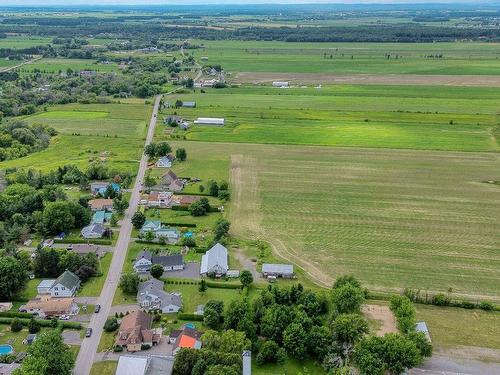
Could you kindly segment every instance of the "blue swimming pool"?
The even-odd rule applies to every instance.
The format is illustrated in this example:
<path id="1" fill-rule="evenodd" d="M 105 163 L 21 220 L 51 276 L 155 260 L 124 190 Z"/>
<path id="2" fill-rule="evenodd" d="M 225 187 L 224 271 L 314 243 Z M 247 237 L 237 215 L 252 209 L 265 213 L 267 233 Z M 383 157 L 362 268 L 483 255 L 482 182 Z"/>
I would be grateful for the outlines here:
<path id="1" fill-rule="evenodd" d="M 12 353 L 13 351 L 13 347 L 10 345 L 6 344 L 4 345 L 0 345 L 0 355 L 7 355 Z"/>
<path id="2" fill-rule="evenodd" d="M 185 233 L 184 236 L 185 238 L 189 238 L 193 237 L 194 233 L 193 235 L 193 232 L 189 231 Z"/>

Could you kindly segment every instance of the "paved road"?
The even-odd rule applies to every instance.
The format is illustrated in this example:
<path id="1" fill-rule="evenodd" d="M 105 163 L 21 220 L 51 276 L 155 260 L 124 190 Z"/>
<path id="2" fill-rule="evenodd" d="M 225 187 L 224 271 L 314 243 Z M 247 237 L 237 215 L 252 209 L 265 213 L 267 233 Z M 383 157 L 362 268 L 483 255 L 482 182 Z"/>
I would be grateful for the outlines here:
<path id="1" fill-rule="evenodd" d="M 143 181 L 147 165 L 148 158 L 144 153 L 141 159 L 139 168 L 133 189 L 129 207 L 126 211 L 114 252 L 107 278 L 100 296 L 97 303 L 101 304 L 101 310 L 99 314 L 94 314 L 89 324 L 93 331 L 92 337 L 84 339 L 79 352 L 73 373 L 76 375 L 88 375 L 90 372 L 106 319 L 110 313 L 113 298 L 119 281 L 132 231 L 132 224 L 130 219 L 137 209 L 140 197 L 141 183 Z M 152 114 L 146 139 L 146 145 L 152 142 L 153 138 L 160 101 L 162 96 L 160 95 L 156 97 Z"/>

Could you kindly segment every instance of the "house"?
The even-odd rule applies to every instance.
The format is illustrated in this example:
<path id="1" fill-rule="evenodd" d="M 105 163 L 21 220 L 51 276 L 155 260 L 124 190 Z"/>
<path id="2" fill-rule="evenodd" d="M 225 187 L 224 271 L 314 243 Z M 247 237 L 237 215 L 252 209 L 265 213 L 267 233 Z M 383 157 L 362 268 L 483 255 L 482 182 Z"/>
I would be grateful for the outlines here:
<path id="1" fill-rule="evenodd" d="M 184 187 L 184 183 L 182 180 L 178 179 L 174 181 L 169 185 L 167 187 L 168 190 L 174 192 L 180 192 L 182 191 Z"/>
<path id="2" fill-rule="evenodd" d="M 210 125 L 223 126 L 225 123 L 225 119 L 223 118 L 210 118 L 200 117 L 195 120 L 194 122 L 195 124 L 204 125 Z"/>
<path id="3" fill-rule="evenodd" d="M 142 234 L 152 231 L 150 232 L 155 232 L 161 229 L 162 225 L 160 221 L 158 220 L 146 220 L 141 229 L 140 231 Z"/>
<path id="4" fill-rule="evenodd" d="M 37 289 L 37 294 L 39 295 L 50 294 L 50 290 L 55 281 L 55 279 L 46 279 L 48 280 L 43 280 L 38 284 Z"/>
<path id="5" fill-rule="evenodd" d="M 176 174 L 171 170 L 170 170 L 164 174 L 161 178 L 161 181 L 162 185 L 166 186 L 169 191 L 178 192 L 183 190 L 184 186 L 184 181 L 178 178 Z"/>
<path id="6" fill-rule="evenodd" d="M 174 205 L 184 207 L 188 207 L 193 203 L 201 199 L 201 197 L 200 196 L 182 195 L 174 195 L 172 199 L 172 205 Z"/>
<path id="7" fill-rule="evenodd" d="M 76 293 L 80 286 L 81 282 L 77 275 L 76 275 L 70 271 L 66 270 L 55 280 L 49 290 L 52 297 L 73 297 Z"/>
<path id="8" fill-rule="evenodd" d="M 182 103 L 182 107 L 189 108 L 196 108 L 196 102 L 192 101 L 185 101 Z"/>
<path id="9" fill-rule="evenodd" d="M 425 322 L 423 321 L 419 322 L 417 322 L 415 327 L 416 331 L 416 332 L 420 332 L 424 333 L 425 336 L 430 343 L 431 341 L 431 339 L 428 328 Z"/>
<path id="10" fill-rule="evenodd" d="M 151 329 L 152 319 L 150 315 L 138 310 L 126 315 L 122 320 L 119 329 L 116 341 L 116 345 L 126 347 L 127 351 L 133 352 L 143 350 L 140 348 L 144 345 L 152 346 L 158 344 L 161 339 L 161 329 Z"/>
<path id="11" fill-rule="evenodd" d="M 168 168 L 172 167 L 172 158 L 168 156 L 162 156 L 155 164 L 155 166 L 158 168 Z"/>
<path id="12" fill-rule="evenodd" d="M 148 251 L 144 250 L 139 253 L 136 258 L 135 262 L 133 266 L 134 270 L 138 273 L 148 272 L 151 268 L 152 264 L 152 254 Z"/>
<path id="13" fill-rule="evenodd" d="M 265 278 L 275 278 L 279 277 L 286 278 L 294 278 L 294 270 L 293 265 L 287 264 L 270 264 L 264 263 L 262 266 L 262 273 Z"/>
<path id="14" fill-rule="evenodd" d="M 172 203 L 173 193 L 171 192 L 166 192 L 152 191 L 148 196 L 147 202 L 147 206 L 151 208 L 167 208 L 171 207 Z"/>
<path id="15" fill-rule="evenodd" d="M 54 243 L 54 240 L 52 239 L 47 239 L 45 240 L 44 240 L 42 244 L 42 248 L 49 248 L 53 247 Z"/>
<path id="16" fill-rule="evenodd" d="M 1 302 L 0 305 L 0 312 L 3 312 L 8 311 L 12 309 L 13 305 L 11 302 Z"/>
<path id="17" fill-rule="evenodd" d="M 58 317 L 62 315 L 77 315 L 79 311 L 75 298 L 67 297 L 61 298 L 57 298 L 47 295 L 32 298 L 27 304 L 20 307 L 19 310 L 25 312 L 35 315 L 41 318 L 54 317 Z"/>
<path id="18" fill-rule="evenodd" d="M 228 269 L 228 253 L 227 249 L 222 244 L 217 243 L 202 256 L 200 274 L 204 276 L 211 275 L 217 275 L 215 276 L 225 275 Z"/>
<path id="19" fill-rule="evenodd" d="M 180 116 L 174 115 L 170 115 L 166 117 L 165 116 L 164 123 L 170 125 L 175 124 L 179 125 L 182 121 L 182 119 Z"/>
<path id="20" fill-rule="evenodd" d="M 81 236 L 84 238 L 89 239 L 93 239 L 102 238 L 106 232 L 106 229 L 103 224 L 99 223 L 92 223 L 82 229 L 81 232 Z"/>
<path id="21" fill-rule="evenodd" d="M 119 358 L 118 364 L 115 375 L 171 375 L 173 372 L 173 367 L 174 361 L 172 357 L 169 357 L 157 355 L 150 355 L 145 357 L 121 355 Z"/>
<path id="22" fill-rule="evenodd" d="M 91 220 L 91 223 L 102 224 L 111 220 L 112 214 L 111 212 L 101 211 L 95 211 Z"/>
<path id="23" fill-rule="evenodd" d="M 197 349 L 201 349 L 202 343 L 200 339 L 201 337 L 201 333 L 194 329 L 189 327 L 185 326 L 183 330 L 179 332 L 177 336 L 173 342 L 171 333 L 169 340 L 174 345 L 173 354 L 176 355 L 179 350 L 183 348 Z"/>
<path id="24" fill-rule="evenodd" d="M 100 211 L 106 211 L 111 212 L 113 208 L 113 200 L 111 199 L 107 199 L 101 198 L 103 199 L 93 199 L 88 202 L 89 207 L 93 212 Z"/>
<path id="25" fill-rule="evenodd" d="M 95 254 L 100 258 L 104 256 L 106 252 L 103 248 L 97 245 L 89 243 L 87 244 L 82 243 L 84 244 L 69 244 L 66 249 L 69 251 L 72 251 L 77 254 L 83 256 L 90 253 L 94 253 Z"/>
<path id="26" fill-rule="evenodd" d="M 166 272 L 170 271 L 183 270 L 184 268 L 184 263 L 183 256 L 181 255 L 171 255 L 165 256 L 159 255 L 161 256 L 153 256 L 152 259 L 152 264 L 160 264 Z"/>
<path id="27" fill-rule="evenodd" d="M 23 340 L 23 344 L 25 345 L 29 345 L 33 344 L 36 340 L 37 339 L 37 335 L 35 334 L 28 334 L 26 338 Z"/>
<path id="28" fill-rule="evenodd" d="M 147 311 L 160 311 L 163 313 L 177 313 L 182 307 L 182 302 L 180 294 L 174 293 L 168 293 L 163 290 L 164 286 L 164 282 L 153 278 L 145 282 L 141 282 L 138 286 L 137 301 L 140 306 Z"/>
<path id="29" fill-rule="evenodd" d="M 98 195 L 96 194 L 104 195 L 109 184 L 108 182 L 94 182 L 90 184 L 90 190 L 93 195 Z"/>
<path id="30" fill-rule="evenodd" d="M 282 88 L 289 87 L 289 82 L 285 81 L 274 81 L 272 84 L 273 87 L 277 87 Z"/>
<path id="31" fill-rule="evenodd" d="M 183 121 L 179 126 L 181 130 L 188 130 L 190 126 L 190 123 L 186 121 Z"/>
<path id="32" fill-rule="evenodd" d="M 163 225 L 160 229 L 155 232 L 155 238 L 159 240 L 161 239 L 166 241 L 166 242 L 170 244 L 174 244 L 178 242 L 180 238 L 180 233 L 176 228 L 170 227 L 163 227 Z"/>

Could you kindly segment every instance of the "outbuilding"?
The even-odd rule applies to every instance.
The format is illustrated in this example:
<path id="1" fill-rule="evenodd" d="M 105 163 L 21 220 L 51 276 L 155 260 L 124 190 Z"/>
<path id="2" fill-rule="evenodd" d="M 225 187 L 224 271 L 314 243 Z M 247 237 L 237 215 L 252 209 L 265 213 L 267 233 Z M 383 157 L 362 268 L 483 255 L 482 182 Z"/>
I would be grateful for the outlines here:
<path id="1" fill-rule="evenodd" d="M 211 118 L 199 117 L 198 119 L 194 121 L 195 124 L 204 125 L 210 125 L 223 126 L 225 123 L 225 119 L 223 118 Z"/>
<path id="2" fill-rule="evenodd" d="M 263 276 L 267 278 L 271 277 L 294 278 L 294 272 L 293 265 L 287 264 L 270 264 L 266 263 L 262 265 L 262 272 Z"/>

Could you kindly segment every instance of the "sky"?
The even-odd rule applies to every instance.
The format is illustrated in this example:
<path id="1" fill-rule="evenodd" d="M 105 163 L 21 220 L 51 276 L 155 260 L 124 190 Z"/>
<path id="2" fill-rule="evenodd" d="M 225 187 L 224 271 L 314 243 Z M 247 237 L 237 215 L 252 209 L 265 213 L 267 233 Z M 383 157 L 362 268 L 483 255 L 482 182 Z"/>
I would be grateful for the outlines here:
<path id="1" fill-rule="evenodd" d="M 204 0 L 112 0 L 22 0 L 0 0 L 0 6 L 22 5 L 37 6 L 48 6 L 59 5 L 63 6 L 94 5 L 151 5 L 210 4 L 270 4 L 274 3 L 279 4 L 294 4 L 317 3 L 355 4 L 402 4 L 406 3 L 410 4 L 421 3 L 498 3 L 498 1 L 490 0 L 398 0 Z"/>

